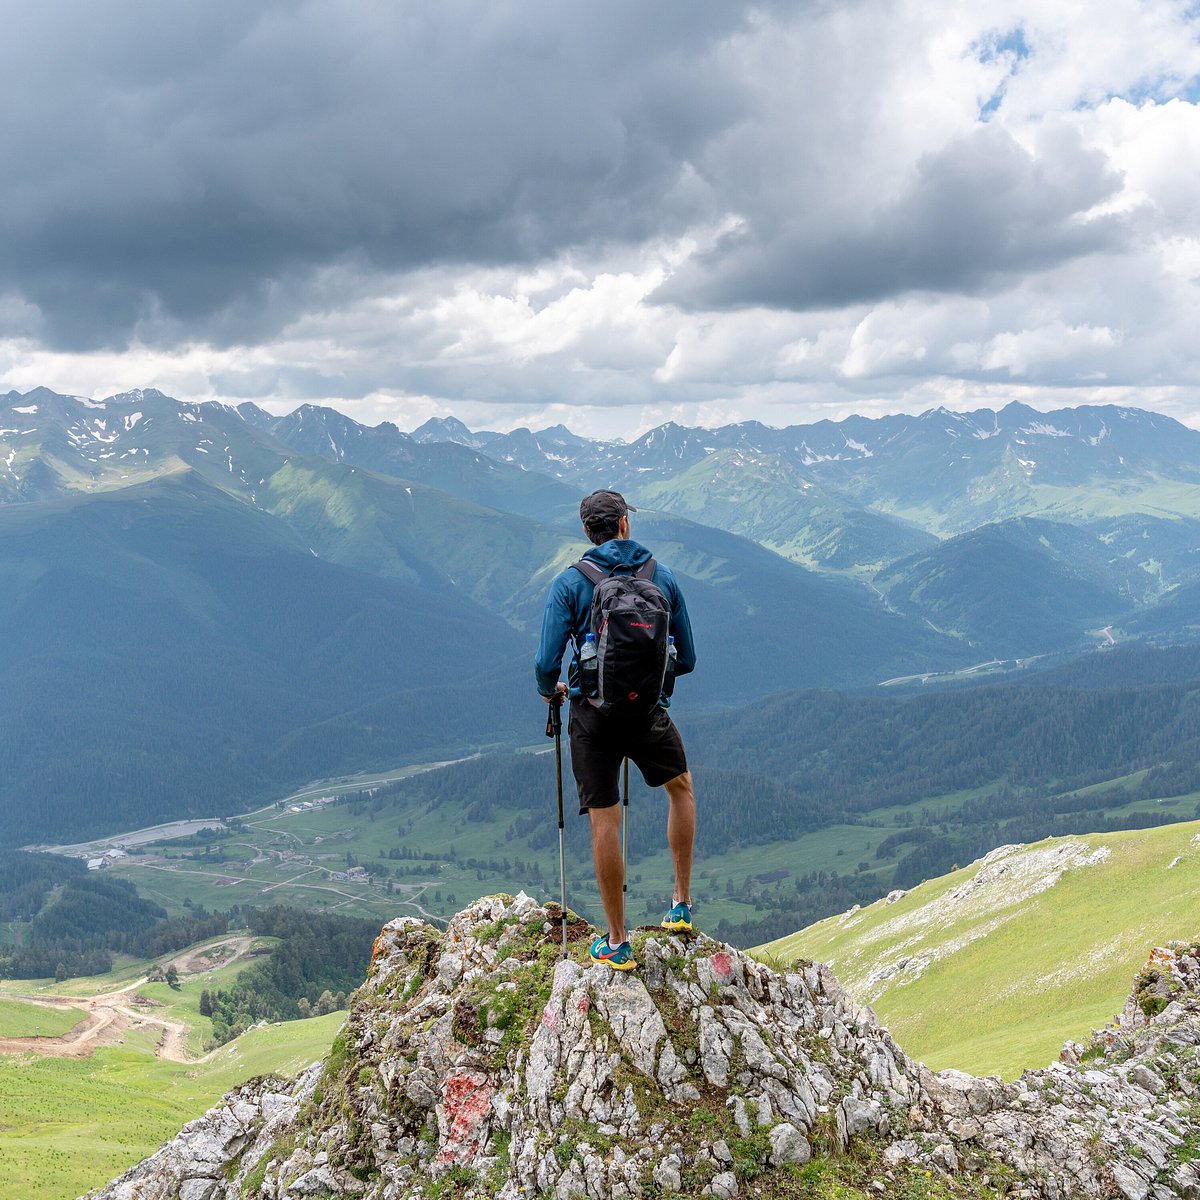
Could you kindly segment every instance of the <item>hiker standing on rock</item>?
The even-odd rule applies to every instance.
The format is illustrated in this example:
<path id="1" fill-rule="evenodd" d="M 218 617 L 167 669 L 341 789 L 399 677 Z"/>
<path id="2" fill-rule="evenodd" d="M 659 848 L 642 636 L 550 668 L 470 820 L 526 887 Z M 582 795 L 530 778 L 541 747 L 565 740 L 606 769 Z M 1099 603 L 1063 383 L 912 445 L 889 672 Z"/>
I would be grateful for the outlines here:
<path id="1" fill-rule="evenodd" d="M 695 825 L 694 792 L 682 739 L 668 712 L 674 677 L 693 671 L 696 654 L 683 595 L 671 570 L 655 561 L 649 550 L 630 538 L 630 507 L 618 492 L 600 489 L 584 499 L 579 508 L 585 534 L 594 546 L 555 579 L 547 596 L 535 669 L 538 691 L 548 703 L 559 704 L 570 695 L 569 742 L 581 813 L 590 817 L 596 880 L 608 925 L 608 933 L 592 942 L 590 957 L 620 971 L 636 967 L 628 938 L 624 900 L 625 871 L 620 842 L 621 811 L 618 781 L 623 759 L 634 762 L 649 787 L 665 786 L 669 800 L 667 837 L 674 865 L 675 888 L 671 907 L 660 926 L 669 931 L 692 930 L 690 883 Z M 568 640 L 575 646 L 566 684 L 558 680 Z"/>

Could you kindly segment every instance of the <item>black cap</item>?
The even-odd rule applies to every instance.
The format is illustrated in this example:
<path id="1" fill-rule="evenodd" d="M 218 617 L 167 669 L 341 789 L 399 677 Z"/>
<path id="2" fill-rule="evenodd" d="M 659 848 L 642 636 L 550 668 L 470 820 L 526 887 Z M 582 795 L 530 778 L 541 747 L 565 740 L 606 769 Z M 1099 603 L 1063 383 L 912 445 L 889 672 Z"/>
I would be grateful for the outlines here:
<path id="1" fill-rule="evenodd" d="M 627 503 L 623 496 L 615 491 L 602 489 L 594 492 L 585 498 L 580 505 L 580 516 L 585 528 L 604 528 L 616 525 L 620 518 L 637 509 Z"/>

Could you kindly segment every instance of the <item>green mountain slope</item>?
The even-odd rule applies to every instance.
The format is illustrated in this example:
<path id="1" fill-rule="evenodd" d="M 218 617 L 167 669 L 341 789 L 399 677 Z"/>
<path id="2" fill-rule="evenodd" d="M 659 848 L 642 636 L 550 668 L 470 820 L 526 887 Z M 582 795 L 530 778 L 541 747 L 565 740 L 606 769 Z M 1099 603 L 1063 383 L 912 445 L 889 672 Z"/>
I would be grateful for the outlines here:
<path id="1" fill-rule="evenodd" d="M 1200 822 L 1138 831 L 1080 836 L 997 850 L 969 867 L 924 883 L 905 894 L 821 922 L 765 947 L 780 958 L 804 957 L 828 962 L 856 999 L 871 1005 L 903 1045 L 934 1068 L 954 1067 L 980 1074 L 997 1072 L 1010 1077 L 1053 1060 L 1065 1039 L 1080 1040 L 1117 1014 L 1151 945 L 1194 937 L 1200 930 Z"/>
<path id="2" fill-rule="evenodd" d="M 264 482 L 256 497 L 259 505 L 288 524 L 322 556 L 360 570 L 414 582 L 439 578 L 444 588 L 455 588 L 513 625 L 527 629 L 540 623 L 541 605 L 552 576 L 577 558 L 586 545 L 581 536 L 515 514 L 498 512 L 423 485 L 312 459 L 295 459 L 284 464 Z"/>
<path id="3" fill-rule="evenodd" d="M 0 640 L 5 646 L 0 693 L 0 837 L 8 844 L 56 839 L 178 816 L 236 810 L 280 786 L 371 764 L 390 765 L 421 749 L 456 747 L 510 731 L 507 706 L 490 704 L 481 689 L 486 673 L 520 653 L 524 644 L 512 629 L 428 571 L 414 582 L 388 579 L 325 562 L 287 525 L 186 475 L 100 495 L 0 508 Z M 448 695 L 437 689 L 452 680 L 481 682 Z"/>
<path id="4" fill-rule="evenodd" d="M 779 455 L 738 449 L 718 450 L 671 479 L 642 486 L 637 494 L 661 509 L 746 536 L 795 561 L 832 570 L 874 569 L 935 544 L 934 536 L 894 518 L 864 509 L 814 480 L 811 470 L 803 470 Z"/>
<path id="5" fill-rule="evenodd" d="M 1153 578 L 1088 531 L 1050 521 L 1022 518 L 982 527 L 893 564 L 875 576 L 875 584 L 899 612 L 926 617 L 929 622 L 978 646 L 982 656 L 1017 657 L 1067 648 L 1083 648 L 1088 632 L 1117 621 L 1157 590 Z"/>
<path id="6" fill-rule="evenodd" d="M 973 662 L 972 650 L 918 622 L 888 611 L 871 593 L 856 583 L 822 576 L 738 536 L 662 513 L 639 512 L 634 533 L 681 576 L 697 637 L 702 664 L 688 681 L 687 696 L 710 705 L 732 705 L 791 687 L 872 685 L 902 671 L 903 663 L 941 663 L 945 669 Z"/>

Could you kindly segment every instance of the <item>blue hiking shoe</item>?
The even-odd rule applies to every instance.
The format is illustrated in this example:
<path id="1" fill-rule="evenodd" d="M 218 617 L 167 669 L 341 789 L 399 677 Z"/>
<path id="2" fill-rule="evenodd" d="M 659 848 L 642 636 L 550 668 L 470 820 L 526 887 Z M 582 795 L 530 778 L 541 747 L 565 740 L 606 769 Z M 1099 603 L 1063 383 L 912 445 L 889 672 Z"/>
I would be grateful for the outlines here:
<path id="1" fill-rule="evenodd" d="M 679 902 L 672 906 L 661 923 L 661 928 L 670 932 L 691 932 L 693 929 L 691 907 L 688 902 Z"/>
<path id="2" fill-rule="evenodd" d="M 607 933 L 595 939 L 590 946 L 589 953 L 591 959 L 596 962 L 605 964 L 617 971 L 627 971 L 632 970 L 637 966 L 629 941 L 624 941 L 614 948 L 610 946 Z"/>

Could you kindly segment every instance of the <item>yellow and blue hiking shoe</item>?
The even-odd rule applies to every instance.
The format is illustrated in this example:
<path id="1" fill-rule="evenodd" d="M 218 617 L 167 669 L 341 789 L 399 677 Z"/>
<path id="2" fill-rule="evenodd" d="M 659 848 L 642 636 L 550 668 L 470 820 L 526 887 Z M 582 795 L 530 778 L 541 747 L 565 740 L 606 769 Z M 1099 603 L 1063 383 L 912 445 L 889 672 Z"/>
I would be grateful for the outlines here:
<path id="1" fill-rule="evenodd" d="M 607 933 L 595 939 L 590 946 L 589 955 L 593 961 L 605 964 L 617 971 L 627 971 L 632 970 L 637 966 L 629 941 L 624 941 L 614 948 L 610 946 Z"/>
<path id="2" fill-rule="evenodd" d="M 678 902 L 672 906 L 661 923 L 661 928 L 670 932 L 691 932 L 693 928 L 691 908 L 689 902 Z"/>

